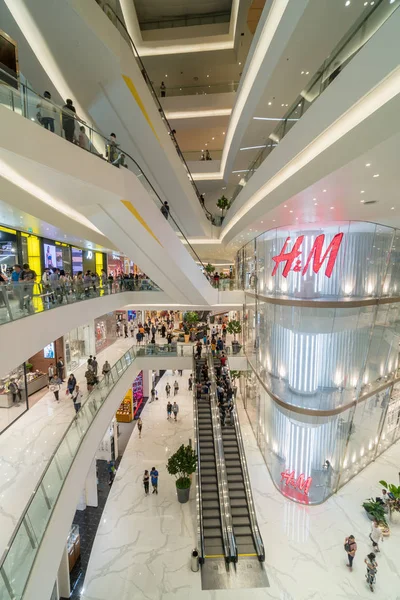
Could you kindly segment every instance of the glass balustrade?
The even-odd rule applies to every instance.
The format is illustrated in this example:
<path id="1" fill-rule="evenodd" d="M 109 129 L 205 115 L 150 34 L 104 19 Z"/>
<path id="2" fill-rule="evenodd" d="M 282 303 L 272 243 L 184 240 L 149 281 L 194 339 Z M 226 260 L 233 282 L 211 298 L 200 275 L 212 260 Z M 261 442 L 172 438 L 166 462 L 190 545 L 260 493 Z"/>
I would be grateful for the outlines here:
<path id="1" fill-rule="evenodd" d="M 31 282 L 11 282 L 0 284 L 0 325 L 26 317 L 41 312 L 99 297 L 122 293 L 128 291 L 136 292 L 153 291 L 161 291 L 159 287 L 148 278 L 138 279 L 130 279 L 108 282 L 104 284 L 88 283 L 77 280 L 66 282 L 58 280 L 51 284 Z"/>
<path id="2" fill-rule="evenodd" d="M 368 13 L 356 23 L 324 62 L 316 73 L 307 87 L 294 102 L 275 130 L 270 135 L 268 139 L 263 141 L 264 146 L 250 164 L 233 193 L 231 200 L 231 205 L 247 183 L 264 161 L 313 103 L 334 80 L 365 44 L 387 20 L 400 5 L 400 0 L 379 0 L 368 3 Z"/>
<path id="3" fill-rule="evenodd" d="M 186 86 L 166 87 L 166 97 L 180 96 L 185 95 L 202 95 L 222 93 L 236 92 L 239 85 L 239 81 L 231 81 L 229 82 L 223 82 L 216 84 L 209 84 L 190 86 Z"/>
<path id="4" fill-rule="evenodd" d="M 131 347 L 113 366 L 108 377 L 103 379 L 87 397 L 79 412 L 75 415 L 48 463 L 46 468 L 34 491 L 7 547 L 0 561 L 0 600 L 21 600 L 30 572 L 50 519 L 64 484 L 84 438 L 104 403 L 122 376 L 138 357 L 169 356 L 193 356 L 193 344 L 175 344 L 161 346 L 151 344 L 143 347 Z"/>
<path id="5" fill-rule="evenodd" d="M 102 160 L 111 164 L 117 168 L 127 168 L 136 175 L 153 200 L 157 207 L 161 210 L 163 206 L 162 200 L 137 162 L 111 138 L 107 138 L 85 122 L 65 106 L 60 108 L 49 99 L 41 96 L 24 84 L 15 79 L 16 89 L 1 82 L 6 76 L 10 79 L 10 75 L 0 68 L 0 105 L 5 107 L 42 126 L 57 135 L 64 138 L 85 151 L 89 152 Z M 183 226 L 178 215 L 169 206 L 168 221 L 180 239 L 186 240 L 186 248 L 193 257 L 202 264 L 196 252 L 187 240 Z M 210 221 L 212 215 L 203 207 Z"/>

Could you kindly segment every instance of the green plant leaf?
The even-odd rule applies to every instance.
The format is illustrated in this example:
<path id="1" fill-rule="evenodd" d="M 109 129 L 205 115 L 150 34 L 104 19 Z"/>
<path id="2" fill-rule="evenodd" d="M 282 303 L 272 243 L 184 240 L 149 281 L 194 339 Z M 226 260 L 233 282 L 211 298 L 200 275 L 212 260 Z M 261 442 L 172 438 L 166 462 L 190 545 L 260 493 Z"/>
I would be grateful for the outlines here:
<path id="1" fill-rule="evenodd" d="M 388 485 L 386 481 L 382 480 L 378 482 L 380 483 L 379 484 L 386 489 L 388 489 Z"/>

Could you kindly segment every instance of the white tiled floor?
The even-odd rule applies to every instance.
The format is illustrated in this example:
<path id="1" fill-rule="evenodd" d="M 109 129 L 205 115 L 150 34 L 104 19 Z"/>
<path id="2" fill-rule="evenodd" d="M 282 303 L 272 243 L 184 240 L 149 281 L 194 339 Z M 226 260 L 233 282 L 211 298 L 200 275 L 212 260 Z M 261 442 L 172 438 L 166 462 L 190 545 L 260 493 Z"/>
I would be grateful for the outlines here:
<path id="1" fill-rule="evenodd" d="M 84 585 L 83 600 L 188 600 L 242 600 L 250 597 L 254 600 L 274 599 L 285 600 L 336 600 L 370 599 L 371 593 L 366 585 L 364 558 L 371 549 L 368 538 L 370 523 L 361 506 L 364 499 L 379 494 L 378 481 L 383 478 L 397 483 L 400 469 L 400 443 L 393 447 L 356 477 L 337 494 L 322 505 L 313 507 L 296 504 L 282 497 L 272 483 L 243 408 L 239 412 L 259 524 L 266 549 L 266 569 L 270 584 L 269 588 L 247 591 L 228 590 L 209 592 L 201 591 L 200 575 L 189 571 L 190 553 L 196 542 L 194 488 L 188 505 L 178 505 L 173 478 L 166 473 L 166 458 L 182 443 L 192 436 L 192 397 L 187 391 L 179 390 L 180 418 L 178 424 L 166 421 L 165 376 L 159 385 L 159 401 L 146 406 L 143 412 L 143 437 L 139 440 L 136 429 L 130 440 L 108 500 L 94 545 Z M 382 545 L 382 551 L 378 556 L 379 568 L 375 596 L 389 600 L 400 600 L 400 525 L 392 527 L 392 534 Z M 160 473 L 159 495 L 145 497 L 141 483 L 143 470 L 156 465 Z M 358 550 L 352 574 L 346 567 L 346 554 L 343 548 L 344 537 L 352 533 L 358 541 Z M 187 372 L 182 379 L 187 383 Z M 175 378 L 168 376 L 171 384 Z"/>

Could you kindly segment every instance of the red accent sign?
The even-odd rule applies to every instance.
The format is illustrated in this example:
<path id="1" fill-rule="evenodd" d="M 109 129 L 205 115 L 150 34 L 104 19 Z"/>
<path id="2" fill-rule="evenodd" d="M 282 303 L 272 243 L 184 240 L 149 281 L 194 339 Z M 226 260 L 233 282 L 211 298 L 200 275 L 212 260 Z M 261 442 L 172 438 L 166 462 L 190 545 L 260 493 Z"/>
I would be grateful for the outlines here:
<path id="1" fill-rule="evenodd" d="M 282 275 L 286 278 L 290 271 L 297 272 L 301 272 L 304 276 L 312 260 L 313 273 L 318 273 L 329 254 L 329 256 L 325 271 L 325 276 L 330 278 L 336 261 L 337 256 L 343 237 L 344 233 L 337 233 L 334 237 L 322 256 L 322 250 L 325 239 L 325 233 L 317 236 L 303 267 L 300 257 L 302 253 L 301 247 L 304 239 L 304 235 L 299 236 L 294 243 L 292 249 L 286 253 L 287 246 L 291 239 L 290 237 L 287 238 L 279 255 L 272 258 L 276 263 L 272 272 L 273 277 L 276 273 L 281 262 L 286 263 L 283 270 Z"/>
<path id="2" fill-rule="evenodd" d="M 312 477 L 308 477 L 306 480 L 304 474 L 300 474 L 296 480 L 295 474 L 295 470 L 290 472 L 287 468 L 286 471 L 281 473 L 281 482 L 285 482 L 285 485 L 293 488 L 299 491 L 308 496 L 309 490 L 311 486 L 312 482 Z"/>

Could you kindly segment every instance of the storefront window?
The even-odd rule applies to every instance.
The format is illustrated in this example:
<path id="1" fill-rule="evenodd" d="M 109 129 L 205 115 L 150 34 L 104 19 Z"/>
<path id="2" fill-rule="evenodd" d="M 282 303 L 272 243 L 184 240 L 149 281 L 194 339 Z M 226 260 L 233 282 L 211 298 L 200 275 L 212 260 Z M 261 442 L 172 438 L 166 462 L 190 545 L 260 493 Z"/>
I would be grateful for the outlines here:
<path id="1" fill-rule="evenodd" d="M 64 335 L 66 371 L 69 372 L 73 371 L 86 362 L 90 354 L 94 355 L 96 354 L 95 350 L 93 325 L 84 325 L 72 330 L 68 333 Z"/>
<path id="2" fill-rule="evenodd" d="M 15 264 L 18 264 L 17 239 L 16 231 L 0 226 L 0 265 L 1 273 L 8 277 L 10 277 L 12 271 Z"/>
<path id="3" fill-rule="evenodd" d="M 28 395 L 25 371 L 25 366 L 21 365 L 9 373 L 0 378 L 0 433 L 24 413 L 28 408 Z"/>
<path id="4" fill-rule="evenodd" d="M 116 338 L 116 321 L 114 313 L 109 313 L 98 318 L 94 320 L 95 333 L 95 350 L 96 354 L 108 347 L 115 342 Z"/>

